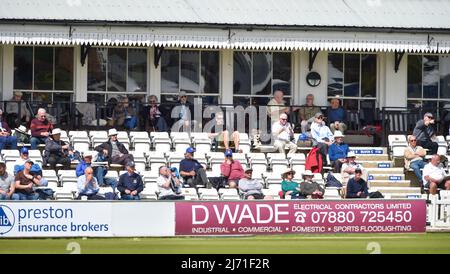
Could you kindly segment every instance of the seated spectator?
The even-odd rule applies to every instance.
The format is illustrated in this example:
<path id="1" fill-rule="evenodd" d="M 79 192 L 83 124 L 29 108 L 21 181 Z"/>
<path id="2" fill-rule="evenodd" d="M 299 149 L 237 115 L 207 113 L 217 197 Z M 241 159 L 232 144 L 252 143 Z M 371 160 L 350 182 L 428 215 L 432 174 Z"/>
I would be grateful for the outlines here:
<path id="1" fill-rule="evenodd" d="M 209 188 L 208 180 L 206 174 L 206 170 L 198 161 L 193 158 L 194 156 L 195 149 L 191 147 L 186 149 L 185 155 L 185 159 L 180 162 L 180 174 L 183 178 L 184 184 L 189 185 L 189 187 L 196 187 L 199 185 L 206 187 L 207 185 Z"/>
<path id="2" fill-rule="evenodd" d="M 86 169 L 85 167 L 84 175 L 79 176 L 77 181 L 78 187 L 78 195 L 77 199 L 79 200 L 82 199 L 82 196 L 86 196 L 88 201 L 89 200 L 104 200 L 106 199 L 102 196 L 98 195 L 99 190 L 99 186 L 94 174 L 92 167 L 87 167 Z"/>
<path id="3" fill-rule="evenodd" d="M 142 116 L 146 117 L 146 119 L 145 124 L 147 129 L 153 131 L 164 132 L 168 132 L 169 128 L 165 119 L 162 113 L 162 109 L 158 105 L 158 101 L 157 96 L 153 95 L 149 95 L 148 100 L 149 105 L 144 108 L 145 115 Z"/>
<path id="4" fill-rule="evenodd" d="M 292 128 L 291 124 L 287 122 L 287 114 L 282 113 L 279 117 L 279 121 L 275 122 L 272 126 L 272 130 L 271 131 L 274 138 L 274 146 L 276 150 L 280 153 L 285 153 L 285 145 L 289 150 L 288 154 L 295 153 L 297 150 L 297 145 L 292 141 L 294 134 L 293 128 Z"/>
<path id="5" fill-rule="evenodd" d="M 16 166 L 24 166 L 26 161 L 30 159 L 29 157 L 29 153 L 28 148 L 24 147 L 23 146 L 20 150 L 20 158 L 16 159 L 15 164 L 15 168 L 16 170 Z"/>
<path id="6" fill-rule="evenodd" d="M 46 143 L 45 148 L 43 160 L 44 160 L 44 164 L 49 164 L 51 169 L 55 169 L 57 164 L 61 164 L 65 168 L 69 168 L 71 163 L 69 156 L 70 153 L 73 153 L 72 149 L 70 145 L 60 139 L 61 135 L 61 130 L 58 128 L 54 128 L 49 138 L 46 139 Z"/>
<path id="7" fill-rule="evenodd" d="M 340 106 L 340 102 L 338 98 L 332 98 L 330 102 L 331 106 L 328 109 L 327 117 L 328 119 L 330 129 L 333 133 L 336 129 L 344 133 L 347 127 L 346 122 L 347 124 L 347 121 L 346 112 L 344 108 Z"/>
<path id="8" fill-rule="evenodd" d="M 247 168 L 246 170 L 245 168 L 244 178 L 240 179 L 238 184 L 238 188 L 240 192 L 246 200 L 264 199 L 265 197 L 262 191 L 263 187 L 262 183 L 258 180 L 252 178 L 252 174 L 253 170 L 251 168 Z"/>
<path id="9" fill-rule="evenodd" d="M 428 164 L 426 164 L 423 170 L 423 178 L 422 176 L 424 187 L 429 189 L 429 193 L 434 195 L 438 193 L 438 189 L 450 190 L 450 176 L 447 176 L 443 167 L 440 163 L 440 155 L 434 154 Z"/>
<path id="10" fill-rule="evenodd" d="M 425 165 L 423 158 L 426 154 L 425 150 L 420 146 L 417 145 L 417 140 L 415 136 L 413 135 L 408 135 L 408 146 L 405 150 L 404 152 L 405 164 L 405 168 L 407 169 L 412 168 L 419 182 L 423 181 L 422 180 L 422 173 L 421 169 L 423 169 Z"/>
<path id="11" fill-rule="evenodd" d="M 159 169 L 160 176 L 158 177 L 157 182 L 160 194 L 159 195 L 159 200 L 184 200 L 185 197 L 182 195 L 180 195 L 180 189 L 182 185 L 181 181 L 175 176 L 169 168 L 165 166 L 161 166 Z"/>
<path id="12" fill-rule="evenodd" d="M 111 164 L 115 164 L 126 165 L 127 162 L 134 161 L 134 158 L 132 154 L 130 154 L 123 144 L 119 142 L 117 137 L 118 133 L 116 129 L 113 128 L 108 131 L 108 135 L 109 139 L 108 141 L 99 145 L 94 149 L 99 152 L 101 161 L 107 161 Z"/>
<path id="13" fill-rule="evenodd" d="M 216 131 L 208 134 L 209 137 L 214 139 L 216 143 L 216 144 L 220 145 L 221 142 L 225 148 L 225 150 L 229 150 L 230 149 L 229 144 L 230 137 L 233 141 L 235 146 L 235 152 L 242 152 L 239 148 L 240 138 L 239 133 L 236 129 L 230 136 L 230 131 L 223 127 L 225 126 L 224 117 L 222 112 L 220 112 L 215 114 L 215 122 L 216 124 L 212 131 Z"/>
<path id="14" fill-rule="evenodd" d="M 23 93 L 19 91 L 14 91 L 12 100 L 6 104 L 6 108 L 5 110 L 7 114 L 7 120 L 9 125 L 16 127 L 20 125 L 21 124 L 26 124 L 30 121 L 31 117 L 30 111 L 29 111 L 27 106 L 27 102 L 22 100 Z M 19 112 L 20 109 L 20 114 Z"/>
<path id="15" fill-rule="evenodd" d="M 17 149 L 17 137 L 15 136 L 11 136 L 11 130 L 9 126 L 5 120 L 3 116 L 3 111 L 4 110 L 0 109 L 0 152 L 7 146 L 11 149 Z"/>
<path id="16" fill-rule="evenodd" d="M 104 178 L 104 177 L 107 173 L 107 167 L 103 166 L 100 166 L 92 167 L 92 164 L 93 154 L 90 152 L 85 152 L 83 155 L 83 160 L 78 163 L 76 167 L 76 176 L 78 177 L 82 176 L 85 172 L 86 167 L 91 167 L 93 168 L 94 172 L 94 176 L 101 187 L 108 185 L 112 187 L 113 191 L 115 190 L 117 183 L 117 181 L 113 178 Z"/>
<path id="17" fill-rule="evenodd" d="M 285 106 L 286 103 L 284 99 L 284 92 L 281 90 L 276 90 L 275 92 L 274 90 L 273 98 L 269 101 L 267 105 L 268 109 L 268 116 L 271 118 L 270 123 L 274 123 L 279 120 L 280 115 L 285 114 L 289 114 L 290 112 L 290 108 Z M 297 107 L 293 107 L 291 111 L 296 111 L 300 108 Z"/>
<path id="18" fill-rule="evenodd" d="M 329 158 L 332 166 L 335 173 L 339 173 L 341 172 L 341 168 L 343 164 L 346 160 L 346 157 L 349 151 L 349 147 L 348 144 L 344 143 L 343 139 L 345 136 L 338 130 L 334 132 L 334 143 L 329 146 Z"/>
<path id="19" fill-rule="evenodd" d="M 315 114 L 313 123 L 311 126 L 311 136 L 313 139 L 315 144 L 319 150 L 324 164 L 327 163 L 327 156 L 329 147 L 334 141 L 333 133 L 330 130 L 325 124 L 323 114 L 319 112 Z"/>
<path id="20" fill-rule="evenodd" d="M 313 181 L 314 174 L 309 170 L 305 170 L 305 172 L 301 175 L 303 176 L 303 180 L 300 184 L 300 195 L 304 197 L 311 196 L 311 198 L 316 199 L 321 199 L 323 198 L 324 190 L 317 182 Z"/>
<path id="21" fill-rule="evenodd" d="M 1 161 L 0 162 L 0 200 L 19 200 L 20 198 L 18 194 L 14 193 L 15 191 L 15 185 L 14 176 L 10 174 L 10 173 L 6 171 L 6 166 L 5 162 Z"/>
<path id="22" fill-rule="evenodd" d="M 29 159 L 30 161 L 28 149 L 26 147 L 22 147 L 20 151 L 20 158 L 17 159 L 14 164 L 14 175 L 16 175 L 25 168 L 25 164 Z M 40 186 L 47 186 L 48 184 L 48 180 L 42 177 L 42 168 L 40 163 L 34 163 L 30 169 L 30 173 L 40 180 Z"/>
<path id="23" fill-rule="evenodd" d="M 351 151 L 347 154 L 346 161 L 342 166 L 341 171 L 342 182 L 344 187 L 345 187 L 348 181 L 355 176 L 355 170 L 358 168 L 362 170 L 363 175 L 363 179 L 367 180 L 368 175 L 366 170 L 363 167 L 363 166 L 355 161 L 357 157 L 356 156 L 354 152 Z"/>
<path id="24" fill-rule="evenodd" d="M 283 174 L 282 172 L 282 176 L 283 182 L 282 180 L 281 184 L 283 195 L 286 199 L 290 197 L 290 199 L 303 199 L 306 197 L 300 194 L 300 187 L 298 183 L 293 181 L 294 175 L 295 175 L 295 171 L 291 169 L 287 169 Z"/>
<path id="25" fill-rule="evenodd" d="M 44 144 L 49 136 L 53 128 L 53 124 L 48 120 L 46 110 L 42 108 L 40 108 L 37 113 L 37 117 L 32 120 L 30 125 L 31 135 L 30 144 L 31 142 L 31 149 L 37 149 L 38 145 L 40 144 Z"/>
<path id="26" fill-rule="evenodd" d="M 369 195 L 367 183 L 362 177 L 362 171 L 360 168 L 356 168 L 354 173 L 354 177 L 353 177 L 348 181 L 346 193 L 346 198 L 367 198 Z"/>
<path id="27" fill-rule="evenodd" d="M 239 160 L 234 160 L 233 157 L 232 151 L 229 149 L 224 152 L 225 158 L 224 162 L 220 165 L 221 170 L 221 174 L 226 180 L 227 185 L 231 188 L 235 188 L 237 187 L 237 183 L 240 179 L 244 178 L 244 170 Z"/>
<path id="28" fill-rule="evenodd" d="M 188 101 L 187 93 L 184 91 L 180 91 L 178 97 L 178 105 L 171 111 L 177 116 L 172 116 L 173 120 L 172 121 L 172 131 L 188 131 L 191 127 L 192 118 L 194 114 L 194 105 Z"/>
<path id="29" fill-rule="evenodd" d="M 24 169 L 17 174 L 15 178 L 15 191 L 18 195 L 20 200 L 38 200 L 39 194 L 35 192 L 34 187 L 37 186 L 41 186 L 41 182 L 40 179 L 30 173 L 31 168 L 34 163 L 29 159 L 25 164 Z"/>
<path id="30" fill-rule="evenodd" d="M 140 192 L 142 192 L 144 185 L 141 176 L 135 172 L 135 163 L 131 161 L 126 164 L 126 168 L 127 172 L 123 174 L 119 177 L 119 182 L 117 188 L 121 194 L 121 200 L 140 200 Z"/>
<path id="31" fill-rule="evenodd" d="M 416 125 L 413 131 L 413 135 L 416 137 L 417 141 L 417 145 L 429 150 L 429 154 L 433 155 L 437 153 L 438 147 L 438 143 L 432 141 L 433 136 L 434 138 L 435 133 L 433 128 L 431 125 L 435 123 L 434 119 L 433 114 L 429 113 L 425 113 L 424 118 L 416 123 Z"/>
<path id="32" fill-rule="evenodd" d="M 129 100 L 127 96 L 119 96 L 119 100 L 118 104 L 114 107 L 112 114 L 112 116 L 109 120 L 108 122 L 108 126 L 128 129 L 128 130 L 133 129 L 137 126 L 136 117 L 134 109 L 129 105 Z M 130 119 L 135 119 L 135 120 L 132 124 Z"/>
<path id="33" fill-rule="evenodd" d="M 298 112 L 299 116 L 299 120 L 301 121 L 301 131 L 302 133 L 306 133 L 310 130 L 311 126 L 311 125 L 314 121 L 314 117 L 316 113 L 320 112 L 320 108 L 314 105 L 314 95 L 309 93 L 306 97 L 306 104 L 302 105 L 299 110 Z"/>

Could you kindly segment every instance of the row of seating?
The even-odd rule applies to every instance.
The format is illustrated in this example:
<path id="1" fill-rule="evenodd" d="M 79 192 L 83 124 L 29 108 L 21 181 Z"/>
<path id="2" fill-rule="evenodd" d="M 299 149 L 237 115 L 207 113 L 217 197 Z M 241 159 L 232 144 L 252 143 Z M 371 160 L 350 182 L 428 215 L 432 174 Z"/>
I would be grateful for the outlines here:
<path id="1" fill-rule="evenodd" d="M 388 140 L 390 152 L 391 152 L 391 156 L 395 158 L 403 158 L 404 156 L 404 151 L 405 149 L 408 145 L 407 136 L 405 135 L 397 135 L 393 134 L 388 136 Z M 448 153 L 449 146 L 450 142 L 450 135 L 449 135 L 445 137 L 441 135 L 440 136 L 436 136 L 436 138 L 434 141 L 438 143 L 438 149 L 437 154 L 442 155 L 447 155 Z"/>

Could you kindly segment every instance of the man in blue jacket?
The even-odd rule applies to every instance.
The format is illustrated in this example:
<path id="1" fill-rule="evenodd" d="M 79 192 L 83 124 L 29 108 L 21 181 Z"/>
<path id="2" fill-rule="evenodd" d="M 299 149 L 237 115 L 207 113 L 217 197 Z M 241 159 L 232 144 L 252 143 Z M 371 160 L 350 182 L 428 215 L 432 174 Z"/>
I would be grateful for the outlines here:
<path id="1" fill-rule="evenodd" d="M 119 178 L 119 182 L 116 188 L 120 191 L 122 200 L 140 200 L 140 196 L 139 193 L 142 192 L 144 185 L 141 176 L 135 172 L 135 163 L 131 161 L 126 164 L 127 173 L 122 174 Z"/>
<path id="2" fill-rule="evenodd" d="M 342 133 L 341 131 L 336 130 L 334 133 L 334 143 L 330 145 L 328 153 L 329 153 L 329 158 L 332 166 L 335 173 L 340 173 L 341 171 L 342 164 L 346 161 L 346 157 L 349 151 L 349 146 L 343 142 L 343 138 L 345 137 Z"/>
<path id="3" fill-rule="evenodd" d="M 346 198 L 367 198 L 369 194 L 368 189 L 367 182 L 363 179 L 361 178 L 362 174 L 362 170 L 358 168 L 355 171 L 355 177 L 354 177 L 348 181 L 346 193 Z"/>
<path id="4" fill-rule="evenodd" d="M 94 171 L 94 177 L 97 179 L 99 186 L 103 186 L 108 185 L 112 187 L 114 192 L 115 186 L 116 188 L 117 183 L 116 179 L 112 178 L 105 178 L 103 177 L 107 174 L 107 170 L 105 167 L 101 166 L 96 166 L 98 167 L 93 167 Z M 84 153 L 83 154 L 83 160 L 79 162 L 77 166 L 76 167 L 76 176 L 79 177 L 85 174 L 85 169 L 88 167 L 92 167 L 92 163 L 93 153 L 89 151 L 88 151 Z"/>

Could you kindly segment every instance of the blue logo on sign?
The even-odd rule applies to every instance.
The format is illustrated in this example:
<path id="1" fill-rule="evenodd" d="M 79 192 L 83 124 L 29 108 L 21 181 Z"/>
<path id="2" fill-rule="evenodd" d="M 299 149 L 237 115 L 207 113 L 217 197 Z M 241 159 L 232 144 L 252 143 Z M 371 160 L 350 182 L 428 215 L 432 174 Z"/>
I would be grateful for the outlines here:
<path id="1" fill-rule="evenodd" d="M 13 228 L 15 221 L 14 213 L 13 212 L 8 206 L 4 205 L 0 205 L 0 235 L 6 234 L 7 233 Z"/>
<path id="2" fill-rule="evenodd" d="M 401 176 L 389 176 L 389 180 L 396 181 L 401 180 Z"/>
<path id="3" fill-rule="evenodd" d="M 390 164 L 388 163 L 379 163 L 378 166 L 378 168 L 390 168 Z"/>

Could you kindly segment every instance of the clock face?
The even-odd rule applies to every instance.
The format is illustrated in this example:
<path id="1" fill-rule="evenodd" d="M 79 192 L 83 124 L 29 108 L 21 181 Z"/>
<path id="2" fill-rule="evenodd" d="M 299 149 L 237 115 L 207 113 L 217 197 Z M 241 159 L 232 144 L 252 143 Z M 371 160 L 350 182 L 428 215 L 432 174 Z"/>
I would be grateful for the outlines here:
<path id="1" fill-rule="evenodd" d="M 313 87 L 317 87 L 321 82 L 321 77 L 319 73 L 315 72 L 309 72 L 306 77 L 307 82 L 309 86 Z"/>

